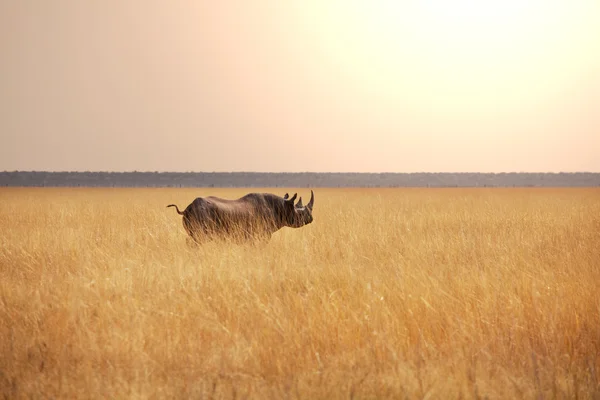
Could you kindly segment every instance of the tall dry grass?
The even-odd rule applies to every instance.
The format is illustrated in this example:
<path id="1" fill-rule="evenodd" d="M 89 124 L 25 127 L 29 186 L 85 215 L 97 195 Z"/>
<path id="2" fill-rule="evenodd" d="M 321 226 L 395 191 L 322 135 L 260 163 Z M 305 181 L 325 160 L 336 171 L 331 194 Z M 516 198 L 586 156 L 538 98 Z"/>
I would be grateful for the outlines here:
<path id="1" fill-rule="evenodd" d="M 180 218 L 167 204 L 187 205 L 195 196 L 213 194 L 234 198 L 248 191 L 236 189 L 1 189 L 0 196 L 0 393 L 9 398 L 389 398 L 599 398 L 600 390 L 600 189 L 477 189 L 315 190 L 315 223 L 301 229 L 283 228 L 268 244 L 256 247 L 211 243 L 197 249 L 188 247 Z"/>

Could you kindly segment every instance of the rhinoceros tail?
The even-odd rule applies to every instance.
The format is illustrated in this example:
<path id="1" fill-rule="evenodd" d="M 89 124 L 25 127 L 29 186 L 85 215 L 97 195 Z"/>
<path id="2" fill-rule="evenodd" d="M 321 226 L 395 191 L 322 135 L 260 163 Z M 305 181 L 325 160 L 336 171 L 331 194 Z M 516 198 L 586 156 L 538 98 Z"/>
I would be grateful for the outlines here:
<path id="1" fill-rule="evenodd" d="M 179 210 L 177 206 L 178 205 L 172 204 L 171 204 L 167 206 L 167 208 L 170 207 L 175 207 L 176 210 L 179 215 L 183 215 L 184 213 Z"/>

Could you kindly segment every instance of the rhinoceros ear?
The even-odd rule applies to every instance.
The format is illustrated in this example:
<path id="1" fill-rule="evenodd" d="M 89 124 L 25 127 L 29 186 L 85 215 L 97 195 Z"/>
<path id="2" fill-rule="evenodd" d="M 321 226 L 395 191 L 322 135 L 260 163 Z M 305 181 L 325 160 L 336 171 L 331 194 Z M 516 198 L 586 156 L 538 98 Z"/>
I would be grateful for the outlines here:
<path id="1" fill-rule="evenodd" d="M 287 193 L 285 193 L 285 195 L 283 197 L 284 200 L 287 200 L 289 198 L 289 194 Z"/>
<path id="2" fill-rule="evenodd" d="M 298 202 L 295 206 L 295 208 L 302 208 L 304 207 L 302 203 L 302 197 L 300 197 Z"/>
<path id="3" fill-rule="evenodd" d="M 309 203 L 305 206 L 311 211 L 312 211 L 314 203 L 314 194 L 312 190 L 311 191 L 311 197 Z"/>
<path id="4" fill-rule="evenodd" d="M 297 196 L 297 193 L 295 193 L 292 197 L 284 200 L 287 204 L 289 204 L 293 206 L 294 204 L 294 202 Z"/>

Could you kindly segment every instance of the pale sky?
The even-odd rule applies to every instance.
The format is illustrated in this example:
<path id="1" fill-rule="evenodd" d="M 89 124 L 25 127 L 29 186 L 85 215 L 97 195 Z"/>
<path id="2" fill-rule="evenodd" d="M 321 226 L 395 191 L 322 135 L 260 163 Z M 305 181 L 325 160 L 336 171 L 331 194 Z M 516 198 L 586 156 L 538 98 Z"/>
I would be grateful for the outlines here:
<path id="1" fill-rule="evenodd" d="M 95 171 L 150 171 L 519 172 L 600 171 L 600 0 L 258 0 L 254 1 L 124 0 L 0 0 L 0 170 Z"/>

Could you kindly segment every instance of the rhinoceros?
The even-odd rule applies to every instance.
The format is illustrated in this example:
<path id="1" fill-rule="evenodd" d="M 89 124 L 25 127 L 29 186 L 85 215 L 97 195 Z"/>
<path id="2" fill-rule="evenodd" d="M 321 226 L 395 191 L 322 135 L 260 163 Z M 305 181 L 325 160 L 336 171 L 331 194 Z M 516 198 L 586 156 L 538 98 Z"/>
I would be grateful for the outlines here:
<path id="1" fill-rule="evenodd" d="M 314 203 L 314 194 L 311 189 L 311 199 L 306 205 L 302 205 L 302 198 L 294 205 L 297 193 L 291 197 L 286 193 L 284 197 L 268 193 L 250 193 L 238 199 L 232 200 L 212 196 L 206 197 L 198 197 L 181 212 L 176 204 L 171 204 L 166 207 L 175 207 L 178 214 L 183 216 L 183 226 L 190 237 L 197 243 L 214 239 L 231 239 L 244 241 L 253 240 L 269 240 L 273 233 L 284 227 L 299 228 L 313 222 L 312 212 Z"/>

